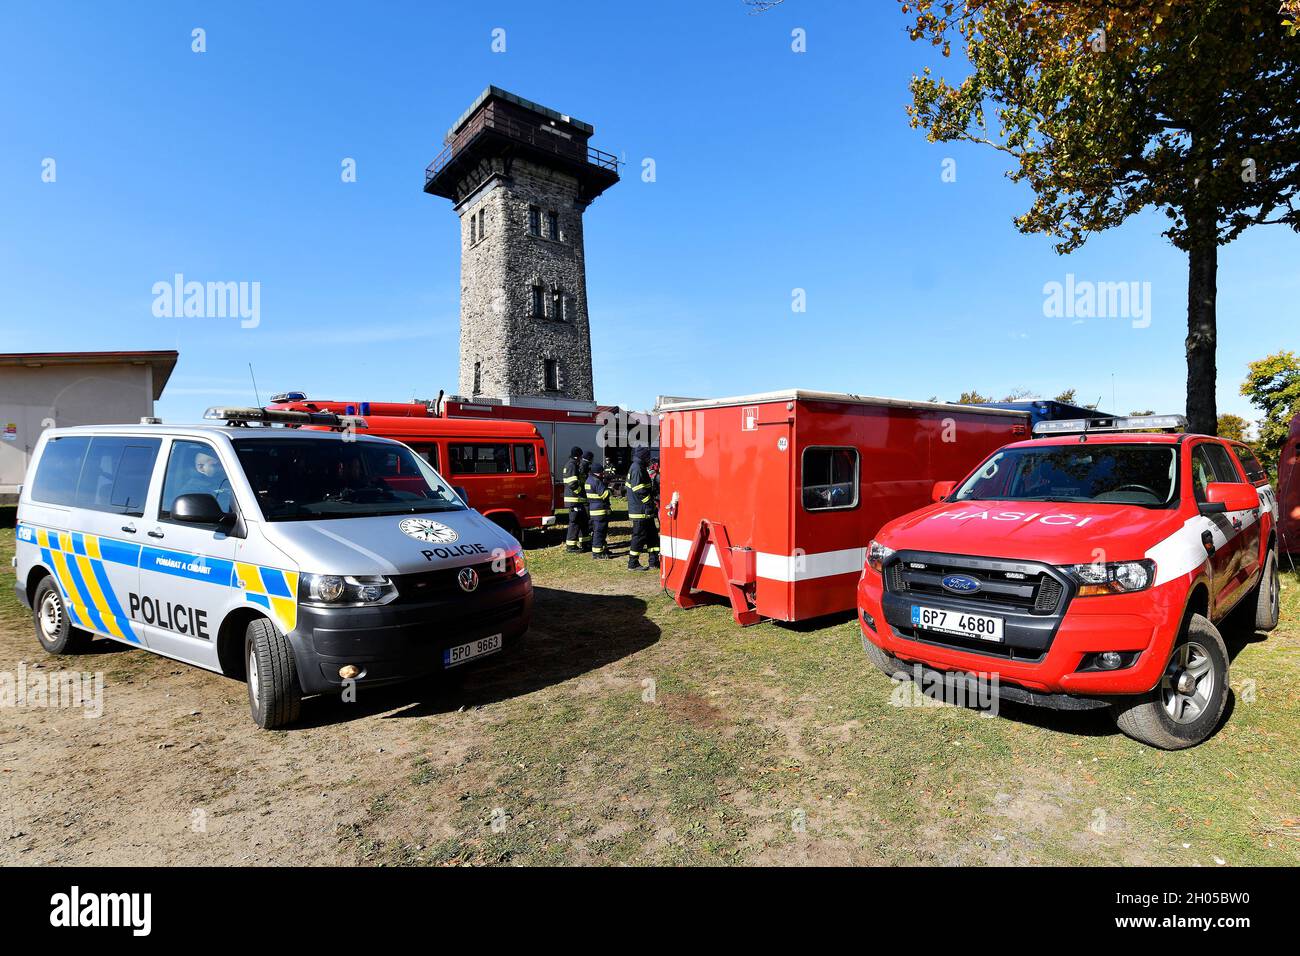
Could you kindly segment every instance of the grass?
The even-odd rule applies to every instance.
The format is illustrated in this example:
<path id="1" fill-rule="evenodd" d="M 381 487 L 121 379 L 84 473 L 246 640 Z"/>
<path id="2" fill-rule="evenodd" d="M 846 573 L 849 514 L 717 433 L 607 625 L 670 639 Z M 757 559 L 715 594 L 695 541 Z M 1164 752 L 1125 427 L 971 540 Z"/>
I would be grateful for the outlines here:
<path id="1" fill-rule="evenodd" d="M 361 813 L 337 834 L 359 862 L 374 864 L 601 864 L 860 863 L 968 865 L 986 863 L 1249 865 L 1300 863 L 1300 761 L 1294 743 L 1300 688 L 1300 579 L 1291 571 L 1284 579 L 1282 626 L 1268 640 L 1245 644 L 1233 663 L 1234 709 L 1216 736 L 1198 748 L 1173 754 L 1149 749 L 1118 734 L 1104 713 L 1055 714 L 1005 706 L 997 719 L 959 708 L 899 707 L 894 685 L 867 665 L 853 620 L 800 629 L 769 623 L 738 629 L 724 606 L 679 610 L 650 575 L 627 575 L 622 561 L 596 562 L 553 545 L 528 552 L 537 599 L 533 632 L 525 648 L 467 677 L 462 702 L 411 721 L 380 721 L 367 733 L 414 734 L 418 745 L 398 776 L 361 776 L 346 785 L 360 795 Z M 0 627 L 11 634 L 32 626 L 7 586 L 0 595 Z M 155 659 L 132 653 L 112 665 L 148 668 Z M 0 560 L 12 555 L 13 528 L 0 528 Z M 347 736 L 349 723 L 308 732 Z M 626 523 L 617 523 L 613 543 L 626 544 Z"/>

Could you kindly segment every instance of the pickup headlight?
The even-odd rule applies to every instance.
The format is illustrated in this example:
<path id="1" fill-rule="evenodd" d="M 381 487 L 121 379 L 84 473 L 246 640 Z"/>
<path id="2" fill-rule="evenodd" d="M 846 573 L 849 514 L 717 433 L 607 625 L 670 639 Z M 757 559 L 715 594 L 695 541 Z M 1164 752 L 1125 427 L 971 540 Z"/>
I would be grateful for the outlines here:
<path id="1" fill-rule="evenodd" d="M 870 543 L 867 552 L 867 564 L 870 568 L 878 573 L 882 571 L 883 564 L 895 554 L 894 550 L 881 544 L 877 541 L 873 539 Z"/>
<path id="2" fill-rule="evenodd" d="M 382 605 L 391 602 L 397 595 L 396 588 L 388 578 L 383 576 L 347 576 L 324 574 L 300 574 L 298 601 L 304 604 L 333 607 Z"/>
<path id="3" fill-rule="evenodd" d="M 1066 566 L 1061 569 L 1079 584 L 1078 597 L 1095 596 L 1142 591 L 1151 586 L 1155 578 L 1155 563 L 1148 558 L 1137 561 L 1124 562 L 1079 564 Z"/>

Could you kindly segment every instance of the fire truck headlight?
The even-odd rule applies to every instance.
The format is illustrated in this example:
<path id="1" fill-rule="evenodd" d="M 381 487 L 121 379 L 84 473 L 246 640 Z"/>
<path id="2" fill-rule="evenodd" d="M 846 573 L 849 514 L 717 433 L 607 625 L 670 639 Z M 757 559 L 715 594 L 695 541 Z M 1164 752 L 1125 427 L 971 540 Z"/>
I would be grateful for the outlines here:
<path id="1" fill-rule="evenodd" d="M 1083 597 L 1135 592 L 1148 588 L 1154 580 L 1155 572 L 1154 562 L 1148 559 L 1130 562 L 1095 563 L 1067 566 L 1062 569 L 1079 583 L 1078 596 Z"/>
<path id="2" fill-rule="evenodd" d="M 300 603 L 321 606 L 361 606 L 386 604 L 397 596 L 396 586 L 385 576 L 346 576 L 323 574 L 301 574 L 298 598 Z"/>
<path id="3" fill-rule="evenodd" d="M 869 544 L 867 556 L 867 564 L 870 568 L 878 573 L 882 571 L 883 564 L 895 554 L 894 550 L 881 544 L 877 541 L 873 539 Z"/>

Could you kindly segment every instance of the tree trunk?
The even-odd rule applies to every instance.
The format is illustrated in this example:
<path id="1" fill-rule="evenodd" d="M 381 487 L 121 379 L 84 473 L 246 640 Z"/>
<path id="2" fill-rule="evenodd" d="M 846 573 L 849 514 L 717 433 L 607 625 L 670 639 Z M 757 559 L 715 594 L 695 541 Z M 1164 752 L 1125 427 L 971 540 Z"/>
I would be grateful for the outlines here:
<path id="1" fill-rule="evenodd" d="M 1189 432 L 1212 435 L 1217 433 L 1216 386 L 1217 309 L 1217 224 L 1214 214 L 1189 215 L 1189 223 L 1195 231 L 1189 248 L 1188 333 L 1185 344 L 1187 361 L 1186 412 Z"/>

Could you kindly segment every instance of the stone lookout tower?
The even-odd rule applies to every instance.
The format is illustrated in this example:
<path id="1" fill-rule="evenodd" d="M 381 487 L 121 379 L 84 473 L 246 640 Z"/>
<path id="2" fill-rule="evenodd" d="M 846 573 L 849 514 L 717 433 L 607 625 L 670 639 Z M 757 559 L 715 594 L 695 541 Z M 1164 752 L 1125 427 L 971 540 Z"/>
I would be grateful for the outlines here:
<path id="1" fill-rule="evenodd" d="M 425 192 L 452 200 L 461 223 L 460 395 L 517 404 L 590 409 L 594 398 L 582 217 L 590 202 L 619 180 L 616 157 L 587 145 L 594 127 L 490 85 L 447 132 L 444 150 L 426 170 Z"/>

